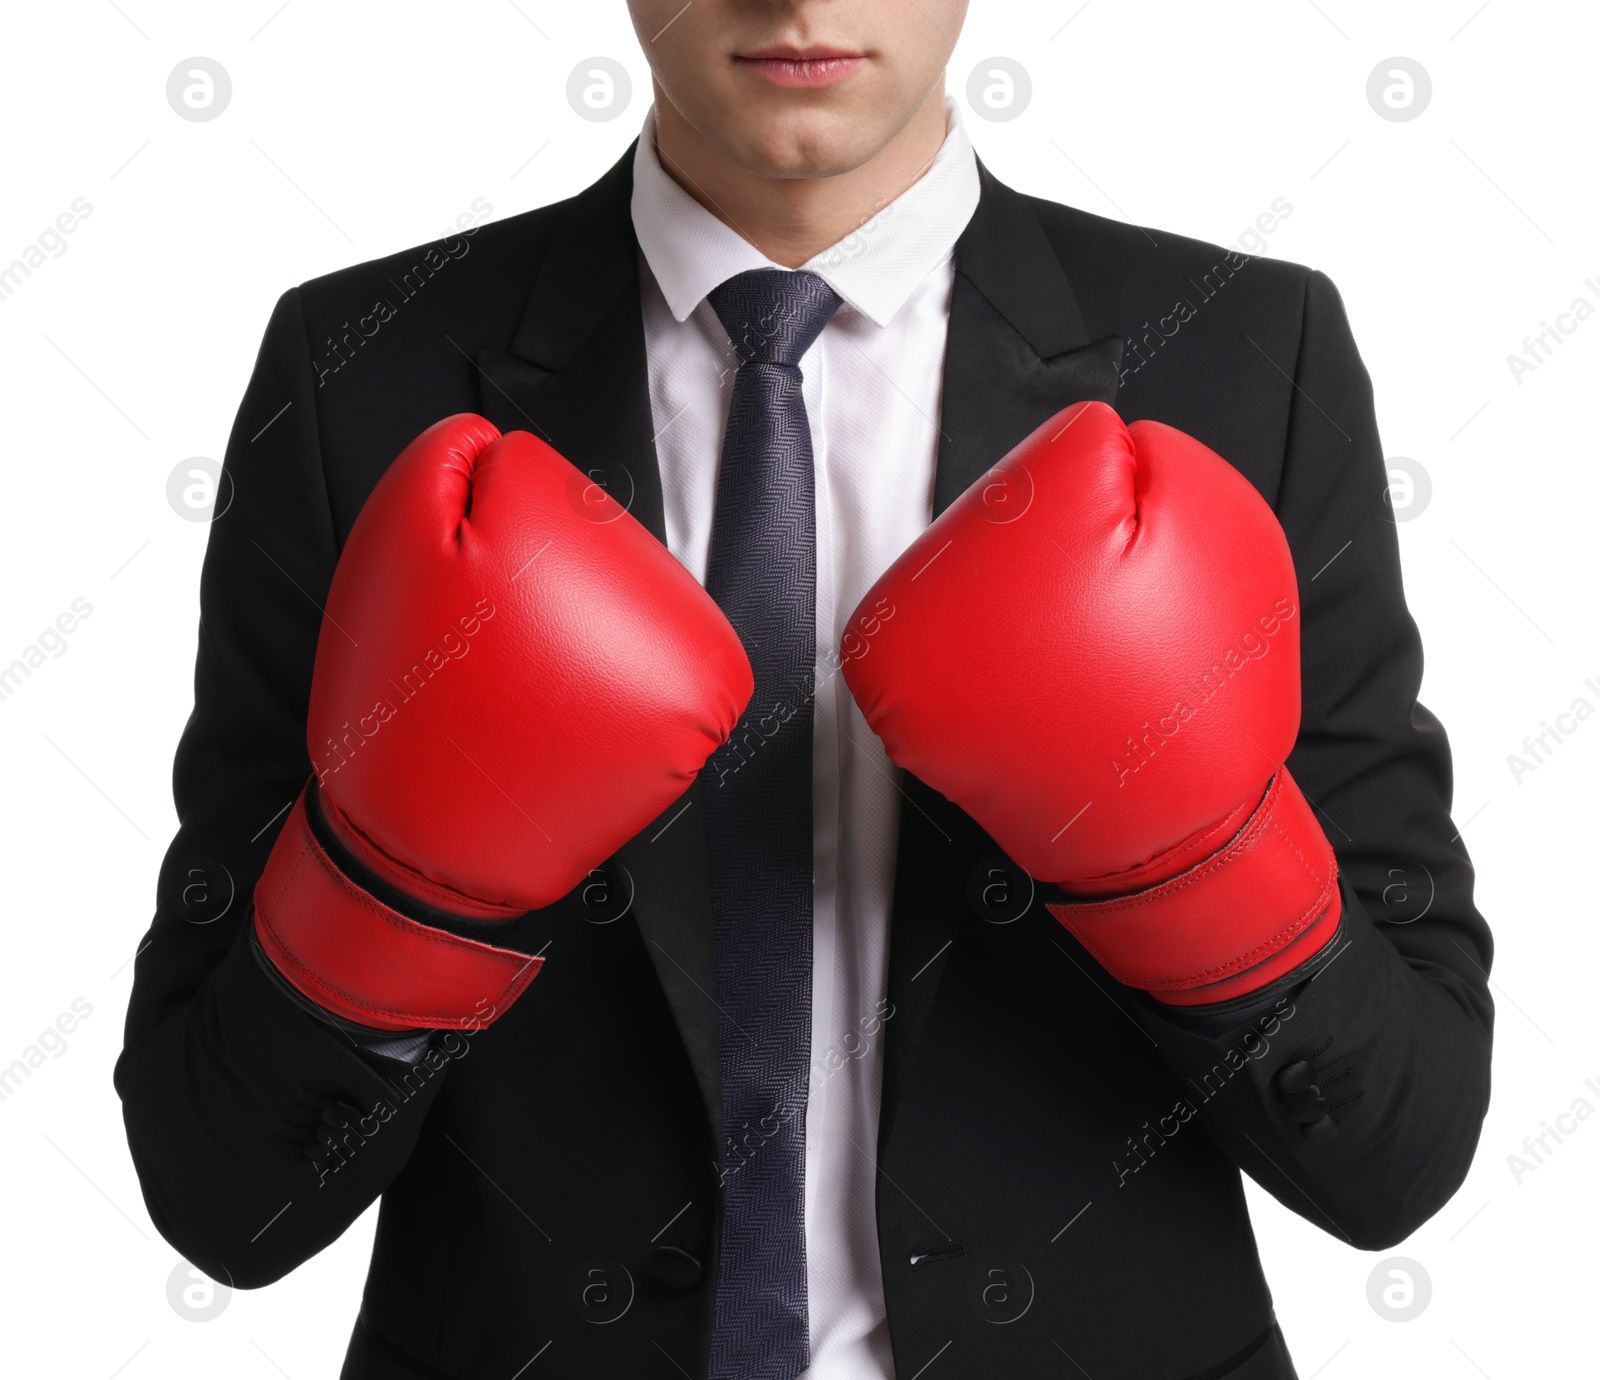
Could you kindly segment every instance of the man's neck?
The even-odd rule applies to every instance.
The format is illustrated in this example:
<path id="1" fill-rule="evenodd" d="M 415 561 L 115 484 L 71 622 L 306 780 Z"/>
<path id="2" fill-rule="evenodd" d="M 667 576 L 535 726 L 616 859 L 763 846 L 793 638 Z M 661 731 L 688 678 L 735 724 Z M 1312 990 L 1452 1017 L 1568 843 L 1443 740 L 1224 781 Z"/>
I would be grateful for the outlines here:
<path id="1" fill-rule="evenodd" d="M 655 102 L 656 152 L 663 168 L 688 194 L 776 263 L 794 269 L 851 234 L 925 174 L 946 138 L 943 79 L 924 105 L 880 152 L 858 168 L 835 176 L 782 178 L 759 176 L 731 161 L 688 124 L 658 88 Z"/>

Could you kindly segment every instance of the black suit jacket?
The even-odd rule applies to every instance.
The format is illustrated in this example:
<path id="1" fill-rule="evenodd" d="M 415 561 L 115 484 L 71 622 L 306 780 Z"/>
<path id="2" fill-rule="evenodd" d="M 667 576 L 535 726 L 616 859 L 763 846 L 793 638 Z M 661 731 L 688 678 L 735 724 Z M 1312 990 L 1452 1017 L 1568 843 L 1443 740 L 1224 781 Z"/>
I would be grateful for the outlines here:
<path id="1" fill-rule="evenodd" d="M 937 460 L 936 511 L 1052 412 L 1086 396 L 1183 428 L 1232 461 L 1277 510 L 1300 572 L 1305 719 L 1291 764 L 1340 857 L 1346 917 L 1333 961 L 1262 1013 L 1178 1014 L 1112 981 L 1043 909 L 1042 897 L 965 814 L 905 776 L 886 1007 L 859 1032 L 885 1060 L 876 1216 L 890 1329 L 899 1375 L 1013 1377 L 1085 1372 L 1101 1380 L 1291 1377 L 1245 1208 L 1241 1169 L 1293 1211 L 1361 1250 L 1397 1243 L 1440 1207 L 1466 1174 L 1489 1096 L 1490 936 L 1471 899 L 1472 869 L 1449 816 L 1450 764 L 1444 730 L 1416 701 L 1423 655 L 1404 597 L 1369 384 L 1333 285 L 1319 273 L 1117 223 L 1019 194 L 983 172 L 980 205 L 958 244 Z M 167 1239 L 205 1271 L 243 1288 L 269 1284 L 321 1249 L 381 1194 L 377 1245 L 344 1374 L 362 1378 L 511 1376 L 537 1355 L 539 1376 L 703 1376 L 717 1252 L 719 1078 L 704 843 L 694 793 L 622 849 L 589 887 L 508 927 L 506 942 L 549 960 L 528 994 L 488 1031 L 449 1034 L 406 1076 L 284 996 L 246 943 L 249 893 L 309 764 L 303 733 L 321 602 L 349 527 L 387 464 L 429 423 L 463 410 L 542 434 L 664 537 L 629 199 L 631 153 L 577 198 L 301 285 L 279 300 L 232 435 L 202 580 L 195 709 L 178 749 L 174 781 L 179 820 L 137 975 L 116 1082 L 149 1212 Z M 305 1149 L 331 1107 L 339 1144 L 315 1168 Z"/>

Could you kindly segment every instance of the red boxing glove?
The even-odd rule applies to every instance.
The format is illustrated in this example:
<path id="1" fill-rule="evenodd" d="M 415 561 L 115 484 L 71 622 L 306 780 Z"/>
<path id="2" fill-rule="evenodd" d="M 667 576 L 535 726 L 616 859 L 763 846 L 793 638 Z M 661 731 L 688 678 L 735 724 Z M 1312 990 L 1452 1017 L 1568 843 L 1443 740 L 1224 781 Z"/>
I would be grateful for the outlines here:
<path id="1" fill-rule="evenodd" d="M 893 760 L 962 807 L 1032 876 L 1059 884 L 1071 902 L 1048 907 L 1116 979 L 1178 1006 L 1217 1002 L 1255 991 L 1312 957 L 1336 932 L 1340 908 L 1335 857 L 1310 807 L 1282 764 L 1294 745 L 1300 719 L 1299 599 L 1291 555 L 1276 517 L 1246 479 L 1207 447 L 1173 428 L 1143 420 L 1127 428 L 1108 405 L 1091 402 L 1068 408 L 1036 431 L 955 502 L 877 581 L 851 623 L 873 633 L 859 638 L 843 668 L 850 690 Z M 871 619 L 879 607 L 893 607 L 892 619 Z"/>
<path id="2" fill-rule="evenodd" d="M 471 920 L 505 920 L 556 901 L 680 796 L 733 728 L 753 689 L 743 646 L 715 603 L 675 558 L 630 515 L 543 442 L 525 432 L 501 433 L 482 417 L 463 414 L 438 422 L 411 443 L 376 486 L 354 524 L 334 575 L 319 636 L 306 733 L 316 778 L 297 802 L 255 891 L 255 924 L 263 950 L 293 986 L 324 1009 L 370 1028 L 391 1029 L 489 1023 L 525 989 L 543 961 L 418 922 L 428 908 Z M 371 873 L 409 902 L 403 914 L 345 876 L 319 837 L 319 823 Z"/>

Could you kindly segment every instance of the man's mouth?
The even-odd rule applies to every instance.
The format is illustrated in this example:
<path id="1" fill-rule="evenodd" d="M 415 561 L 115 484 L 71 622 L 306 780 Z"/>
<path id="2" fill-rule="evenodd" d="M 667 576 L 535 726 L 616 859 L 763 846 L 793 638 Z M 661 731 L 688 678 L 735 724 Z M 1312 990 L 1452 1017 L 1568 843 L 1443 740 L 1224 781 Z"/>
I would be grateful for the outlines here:
<path id="1" fill-rule="evenodd" d="M 795 48 L 788 46 L 778 46 L 737 55 L 735 60 L 776 85 L 786 87 L 822 87 L 836 84 L 846 79 L 866 64 L 868 58 L 860 52 L 828 47 Z"/>

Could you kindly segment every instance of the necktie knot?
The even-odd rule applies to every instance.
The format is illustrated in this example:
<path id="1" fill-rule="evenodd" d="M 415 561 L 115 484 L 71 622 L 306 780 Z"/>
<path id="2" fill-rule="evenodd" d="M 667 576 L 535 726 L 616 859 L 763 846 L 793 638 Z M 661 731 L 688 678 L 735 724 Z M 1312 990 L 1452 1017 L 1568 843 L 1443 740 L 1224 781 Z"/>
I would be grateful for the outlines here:
<path id="1" fill-rule="evenodd" d="M 776 269 L 756 269 L 740 273 L 714 288 L 707 296 L 729 336 L 740 364 L 752 363 L 797 366 L 842 301 L 823 279 L 814 273 Z"/>

